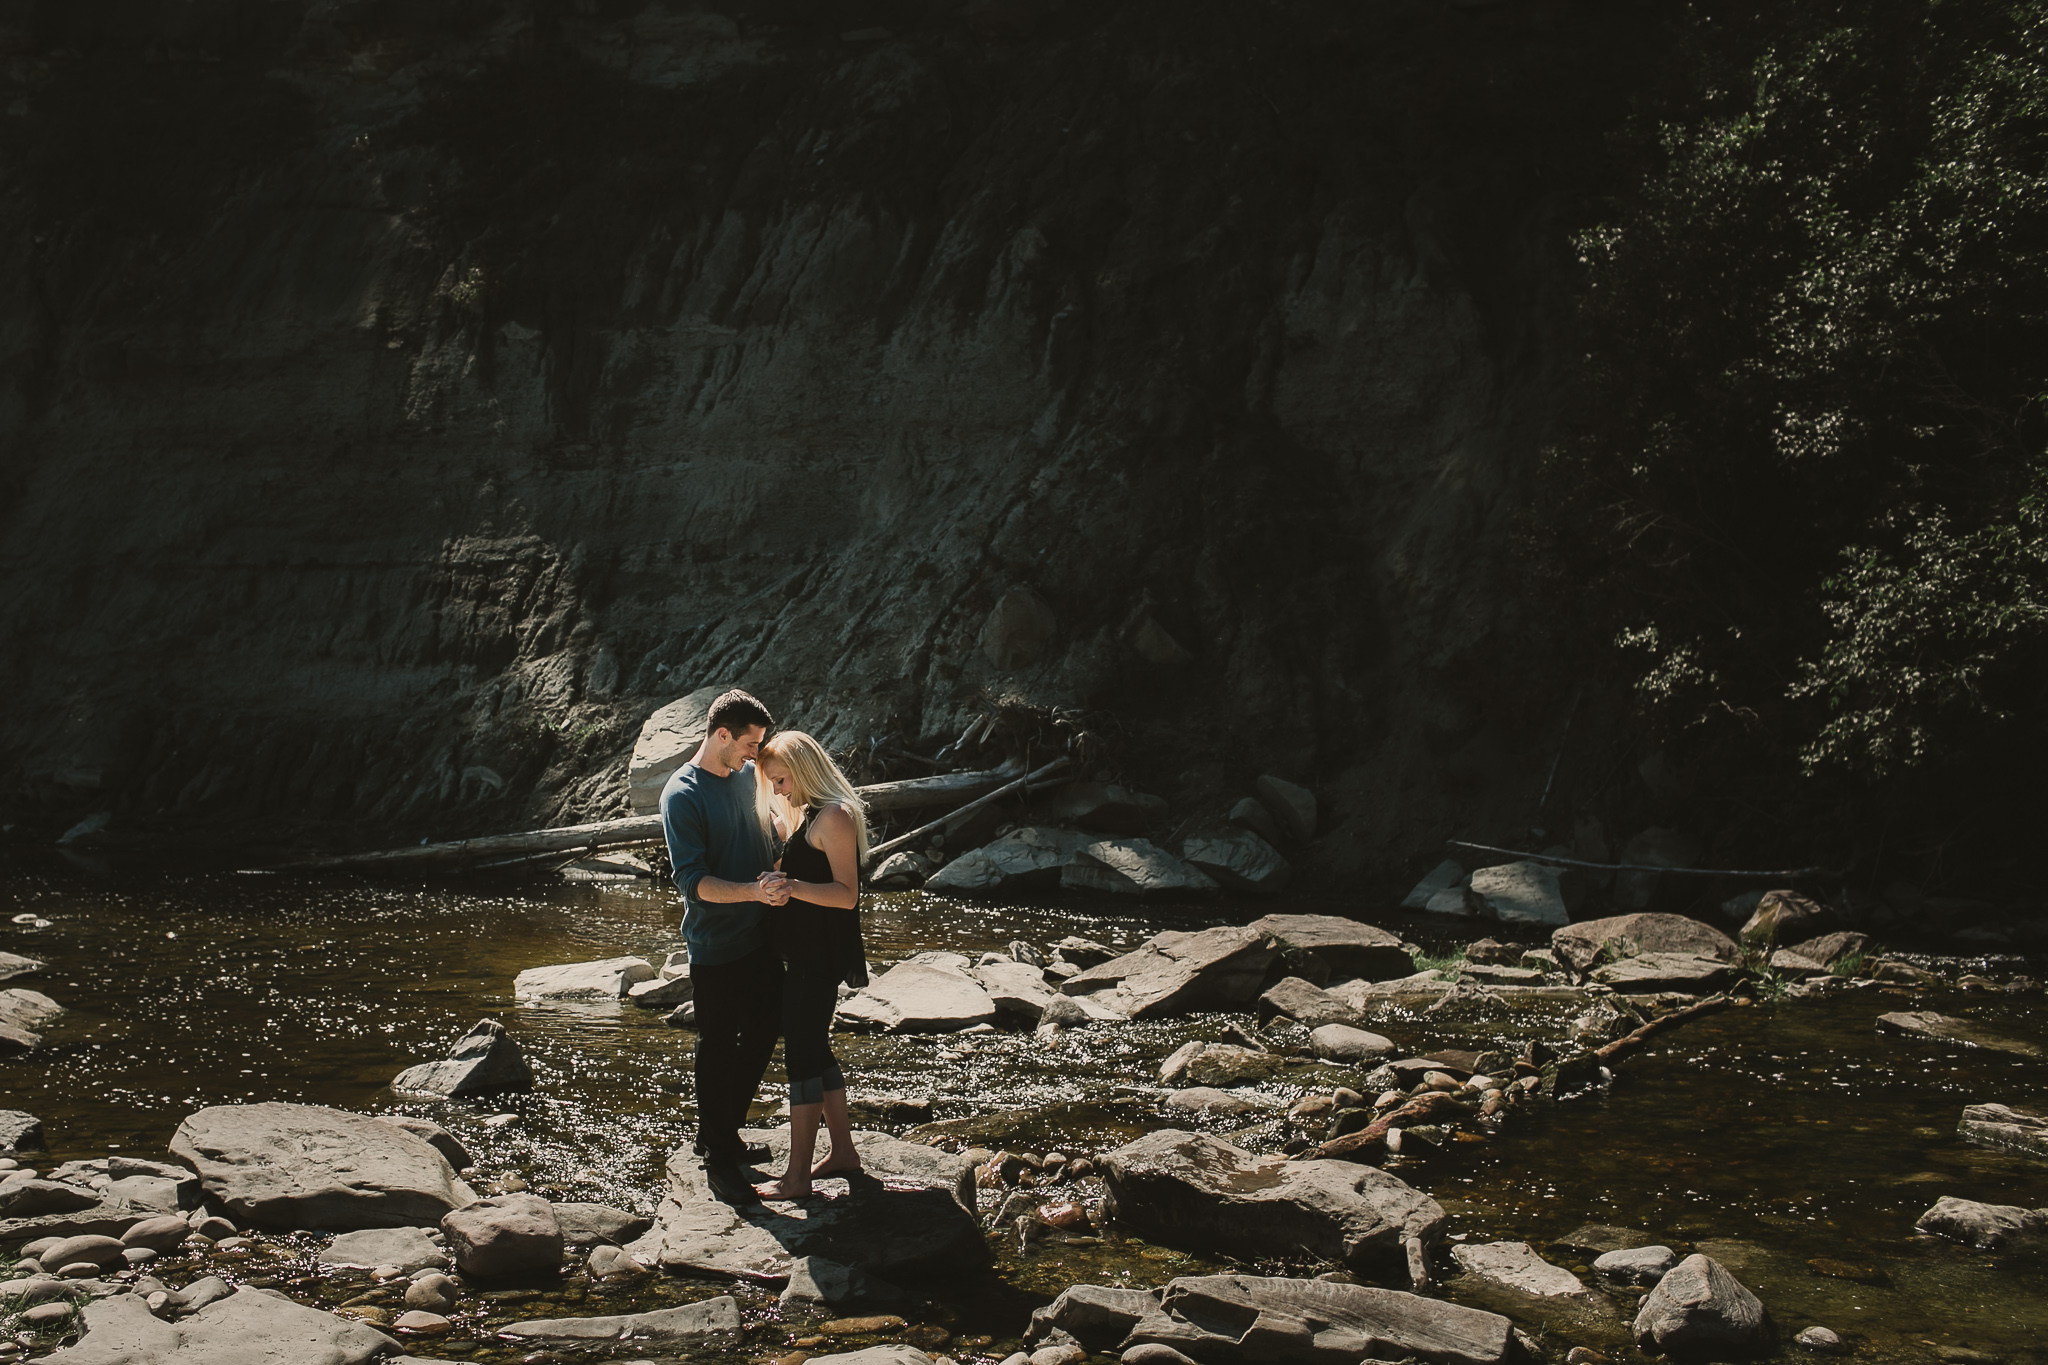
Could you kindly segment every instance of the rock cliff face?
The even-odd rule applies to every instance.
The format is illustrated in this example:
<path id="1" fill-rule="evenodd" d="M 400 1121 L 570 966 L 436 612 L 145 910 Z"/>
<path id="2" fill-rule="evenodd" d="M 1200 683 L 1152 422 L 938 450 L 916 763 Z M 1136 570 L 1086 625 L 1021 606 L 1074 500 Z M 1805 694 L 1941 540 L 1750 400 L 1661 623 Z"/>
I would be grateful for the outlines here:
<path id="1" fill-rule="evenodd" d="M 1528 819 L 1566 702 L 1538 670 L 1543 627 L 1520 610 L 1508 547 L 1548 406 L 1575 219 L 1653 37 L 1627 7 L 1562 3 L 972 4 L 205 0 L 163 5 L 1 4 L 0 240 L 17 268 L 0 279 L 0 780 L 19 830 L 46 830 L 104 809 L 112 833 L 267 819 L 270 836 L 417 837 L 619 812 L 634 728 L 656 705 L 706 683 L 735 679 L 831 742 L 958 733 L 982 689 L 1117 715 L 1130 777 L 1192 812 L 1273 769 L 1318 787 L 1332 811 L 1312 875 L 1368 873 L 1434 844 L 1451 820 Z M 992 661 L 979 636 L 998 600 L 1022 587 L 1052 609 L 1051 642 Z"/>

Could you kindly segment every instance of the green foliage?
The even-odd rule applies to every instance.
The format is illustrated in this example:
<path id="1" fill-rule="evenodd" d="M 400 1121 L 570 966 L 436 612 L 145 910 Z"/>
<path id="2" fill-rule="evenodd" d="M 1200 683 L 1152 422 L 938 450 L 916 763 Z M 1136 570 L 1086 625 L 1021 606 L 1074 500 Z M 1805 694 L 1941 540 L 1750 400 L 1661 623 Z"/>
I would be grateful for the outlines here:
<path id="1" fill-rule="evenodd" d="M 2048 464 L 2041 396 L 2048 356 L 2048 0 L 1835 0 L 1753 14 L 1692 13 L 1694 89 L 1656 125 L 1644 178 L 1607 224 L 1583 234 L 1582 373 L 1543 479 L 1546 561 L 1594 615 L 1586 626 L 1631 661 L 1641 703 L 1671 729 L 1875 780 L 2043 737 L 2030 707 L 2048 643 Z"/>
<path id="2" fill-rule="evenodd" d="M 1461 977 L 1467 956 L 1466 948 L 1460 945 L 1451 947 L 1442 956 L 1425 953 L 1416 954 L 1413 959 L 1417 972 L 1436 970 L 1443 972 L 1445 980 L 1455 983 Z"/>

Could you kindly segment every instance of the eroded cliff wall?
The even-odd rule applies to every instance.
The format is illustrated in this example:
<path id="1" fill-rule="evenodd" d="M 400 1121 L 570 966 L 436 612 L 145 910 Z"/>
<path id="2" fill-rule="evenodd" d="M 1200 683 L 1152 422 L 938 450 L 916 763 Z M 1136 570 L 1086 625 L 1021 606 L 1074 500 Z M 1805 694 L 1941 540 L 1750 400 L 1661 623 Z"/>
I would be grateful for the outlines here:
<path id="1" fill-rule="evenodd" d="M 1653 39 L 1631 5 L 1027 3 L 243 3 L 7 5 L 0 238 L 14 267 L 1 285 L 0 767 L 14 820 L 36 830 L 100 809 L 135 831 L 262 821 L 266 837 L 415 838 L 617 812 L 633 730 L 652 707 L 708 681 L 737 680 L 830 741 L 956 733 L 984 688 L 1117 716 L 1126 773 L 1193 815 L 1239 794 L 1260 767 L 1309 782 L 1330 808 L 1316 871 L 1335 879 L 1404 868 L 1451 828 L 1529 819 L 1566 708 L 1508 554 L 1555 380 L 1574 226 Z M 977 644 L 992 603 L 1024 585 L 1053 607 L 1058 639 L 1028 667 L 996 669 Z M 1148 612 L 1191 658 L 1148 661 L 1126 627 Z"/>

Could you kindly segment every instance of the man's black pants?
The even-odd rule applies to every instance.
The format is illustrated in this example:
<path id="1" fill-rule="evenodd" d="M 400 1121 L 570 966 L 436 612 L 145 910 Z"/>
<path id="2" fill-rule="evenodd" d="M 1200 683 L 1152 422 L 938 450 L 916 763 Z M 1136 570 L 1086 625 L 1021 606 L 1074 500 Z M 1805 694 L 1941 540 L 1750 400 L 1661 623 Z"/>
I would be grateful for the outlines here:
<path id="1" fill-rule="evenodd" d="M 733 962 L 715 965 L 691 964 L 697 1036 L 695 1079 L 699 1124 L 698 1144 L 708 1155 L 733 1156 L 741 1147 L 739 1133 L 772 1055 L 780 1031 L 783 965 L 772 947 L 764 946 Z"/>

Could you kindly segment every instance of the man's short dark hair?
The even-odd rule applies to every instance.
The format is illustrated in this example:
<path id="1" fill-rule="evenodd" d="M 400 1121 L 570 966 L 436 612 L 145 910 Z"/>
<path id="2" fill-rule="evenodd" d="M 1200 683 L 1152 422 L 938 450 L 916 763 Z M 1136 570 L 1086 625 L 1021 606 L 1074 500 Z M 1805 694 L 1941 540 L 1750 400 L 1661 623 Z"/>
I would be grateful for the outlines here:
<path id="1" fill-rule="evenodd" d="M 732 689 L 718 696 L 711 705 L 707 714 L 707 734 L 723 728 L 736 739 L 750 727 L 759 726 L 765 729 L 772 729 L 774 723 L 770 714 L 758 699 L 741 689 Z"/>

